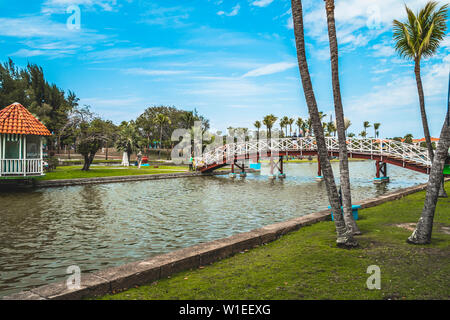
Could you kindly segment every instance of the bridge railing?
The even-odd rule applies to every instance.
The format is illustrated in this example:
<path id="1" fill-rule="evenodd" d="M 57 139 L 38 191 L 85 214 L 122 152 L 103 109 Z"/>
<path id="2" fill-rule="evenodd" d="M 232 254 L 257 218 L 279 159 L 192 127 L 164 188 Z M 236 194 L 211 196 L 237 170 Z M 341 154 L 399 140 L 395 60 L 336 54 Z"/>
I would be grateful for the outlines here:
<path id="1" fill-rule="evenodd" d="M 317 151 L 317 145 L 314 137 L 303 137 L 301 138 L 289 138 L 267 139 L 244 141 L 246 142 L 231 143 L 206 152 L 200 157 L 195 158 L 196 164 L 199 167 L 209 166 L 215 164 L 227 163 L 231 164 L 236 156 L 253 155 L 259 153 L 261 158 L 268 154 L 276 155 L 279 151 Z M 431 162 L 426 148 L 389 139 L 355 138 L 349 138 L 347 141 L 347 148 L 349 153 L 384 156 L 398 159 L 403 161 L 407 161 L 426 166 L 431 166 Z M 339 152 L 339 140 L 335 137 L 326 137 L 326 144 L 328 151 Z"/>

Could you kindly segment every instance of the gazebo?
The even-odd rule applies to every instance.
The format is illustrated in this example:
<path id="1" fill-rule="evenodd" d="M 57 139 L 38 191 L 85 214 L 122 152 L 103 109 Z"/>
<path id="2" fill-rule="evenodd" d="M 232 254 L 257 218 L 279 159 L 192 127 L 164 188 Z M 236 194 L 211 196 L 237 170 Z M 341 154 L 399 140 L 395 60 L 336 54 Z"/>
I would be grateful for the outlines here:
<path id="1" fill-rule="evenodd" d="M 13 103 L 0 111 L 0 179 L 6 177 L 26 177 L 43 175 L 43 137 L 52 135 L 48 129 L 24 107 L 18 103 Z"/>

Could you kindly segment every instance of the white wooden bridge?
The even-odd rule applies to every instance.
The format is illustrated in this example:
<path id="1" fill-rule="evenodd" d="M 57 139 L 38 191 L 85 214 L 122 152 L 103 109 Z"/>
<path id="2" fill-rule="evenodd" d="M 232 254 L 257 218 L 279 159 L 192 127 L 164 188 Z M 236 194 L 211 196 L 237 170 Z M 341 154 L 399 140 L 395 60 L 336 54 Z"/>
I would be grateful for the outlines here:
<path id="1" fill-rule="evenodd" d="M 222 167 L 242 160 L 249 159 L 257 160 L 263 158 L 267 158 L 281 156 L 311 156 L 317 154 L 317 145 L 314 137 L 303 137 L 299 138 L 287 138 L 252 140 L 233 143 L 218 147 L 212 150 L 207 150 L 199 157 L 194 158 L 197 169 L 202 172 L 210 172 Z M 394 140 L 388 139 L 356 138 L 347 138 L 347 144 L 348 154 L 350 158 L 370 159 L 387 163 L 428 174 L 431 167 L 431 161 L 428 152 L 426 148 Z M 326 137 L 326 143 L 329 154 L 333 156 L 339 156 L 339 151 L 338 138 L 332 137 Z"/>

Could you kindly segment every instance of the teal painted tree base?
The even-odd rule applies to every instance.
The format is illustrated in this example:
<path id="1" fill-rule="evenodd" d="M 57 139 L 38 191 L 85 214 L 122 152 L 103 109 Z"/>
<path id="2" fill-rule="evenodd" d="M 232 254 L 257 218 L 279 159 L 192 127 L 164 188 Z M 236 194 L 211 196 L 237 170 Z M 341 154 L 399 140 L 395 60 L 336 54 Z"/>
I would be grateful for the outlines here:
<path id="1" fill-rule="evenodd" d="M 362 207 L 359 205 L 352 205 L 352 212 L 354 220 L 358 220 L 358 210 Z M 333 222 L 334 221 L 333 212 L 331 212 L 331 216 Z M 331 209 L 331 206 L 328 206 L 328 209 Z M 341 208 L 342 209 L 343 209 L 342 205 Z M 341 212 L 342 214 L 342 211 Z"/>
<path id="2" fill-rule="evenodd" d="M 386 183 L 390 181 L 389 177 L 382 177 L 378 178 L 375 178 L 373 179 L 373 183 L 377 184 Z"/>

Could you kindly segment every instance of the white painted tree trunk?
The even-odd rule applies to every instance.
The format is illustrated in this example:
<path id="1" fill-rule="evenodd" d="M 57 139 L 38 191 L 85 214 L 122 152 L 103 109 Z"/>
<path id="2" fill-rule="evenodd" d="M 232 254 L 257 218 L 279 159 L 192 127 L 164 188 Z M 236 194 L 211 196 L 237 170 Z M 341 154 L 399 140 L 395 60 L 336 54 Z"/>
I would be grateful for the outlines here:
<path id="1" fill-rule="evenodd" d="M 129 165 L 129 161 L 127 152 L 123 152 L 123 156 L 121 165 L 124 166 L 128 167 Z"/>

